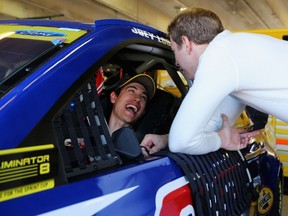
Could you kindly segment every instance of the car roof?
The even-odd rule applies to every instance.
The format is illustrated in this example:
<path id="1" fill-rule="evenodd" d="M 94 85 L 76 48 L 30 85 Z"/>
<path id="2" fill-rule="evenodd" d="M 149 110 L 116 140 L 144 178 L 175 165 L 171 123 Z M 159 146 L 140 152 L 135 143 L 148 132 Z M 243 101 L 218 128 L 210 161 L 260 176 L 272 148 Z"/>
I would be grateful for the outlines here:
<path id="1" fill-rule="evenodd" d="M 97 28 L 111 26 L 111 25 L 118 26 L 131 26 L 140 28 L 150 32 L 157 33 L 155 34 L 160 35 L 165 38 L 166 34 L 165 33 L 158 30 L 152 27 L 136 22 L 120 19 L 105 19 L 97 20 L 96 19 L 94 23 L 85 23 L 68 21 L 50 20 L 43 20 L 23 19 L 18 19 L 14 20 L 0 20 L 0 24 L 10 24 L 19 25 L 40 26 L 52 27 L 71 28 L 77 28 L 83 30 L 93 31 Z"/>
<path id="2" fill-rule="evenodd" d="M 40 26 L 54 27 L 73 28 L 78 28 L 84 30 L 94 30 L 94 23 L 84 23 L 67 21 L 63 21 L 47 20 L 42 20 L 24 19 L 19 19 L 15 20 L 0 20 L 0 24 L 8 24 L 21 25 Z"/>

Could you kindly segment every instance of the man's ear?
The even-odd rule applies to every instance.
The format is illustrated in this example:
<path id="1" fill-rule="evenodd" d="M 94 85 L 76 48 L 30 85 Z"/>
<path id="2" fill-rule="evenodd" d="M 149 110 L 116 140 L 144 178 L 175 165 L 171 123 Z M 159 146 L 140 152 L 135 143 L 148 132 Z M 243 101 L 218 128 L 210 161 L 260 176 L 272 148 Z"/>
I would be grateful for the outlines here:
<path id="1" fill-rule="evenodd" d="M 117 98 L 117 93 L 116 95 L 115 91 L 112 91 L 110 94 L 110 101 L 113 105 L 115 103 Z"/>
<path id="2" fill-rule="evenodd" d="M 181 47 L 185 49 L 187 53 L 191 53 L 193 45 L 193 42 L 188 39 L 187 36 L 182 36 L 181 38 L 182 42 L 182 46 L 184 47 Z"/>

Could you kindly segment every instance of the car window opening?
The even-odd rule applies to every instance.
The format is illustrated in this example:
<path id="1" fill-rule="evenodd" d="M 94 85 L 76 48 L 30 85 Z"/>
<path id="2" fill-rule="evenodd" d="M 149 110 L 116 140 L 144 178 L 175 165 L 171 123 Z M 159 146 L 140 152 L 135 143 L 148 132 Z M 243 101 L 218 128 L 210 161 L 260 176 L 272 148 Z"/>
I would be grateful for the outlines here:
<path id="1" fill-rule="evenodd" d="M 115 151 L 112 142 L 105 120 L 101 105 L 98 97 L 96 93 L 95 78 L 88 81 L 75 95 L 73 99 L 67 103 L 63 109 L 58 113 L 54 119 L 54 126 L 56 131 L 58 144 L 63 157 L 64 167 L 68 178 L 85 173 L 91 172 L 120 164 L 121 160 Z"/>
<path id="2" fill-rule="evenodd" d="M 110 101 L 110 93 L 117 85 L 121 79 L 127 76 L 134 76 L 135 74 L 144 73 L 149 74 L 155 81 L 158 87 L 154 97 L 147 105 L 145 114 L 138 119 L 132 127 L 137 137 L 137 140 L 131 138 L 137 146 L 147 133 L 167 134 L 182 100 L 180 95 L 186 92 L 187 88 L 184 84 L 181 92 L 174 92 L 162 83 L 162 78 L 158 79 L 157 76 L 162 77 L 162 72 L 166 71 L 165 77 L 172 80 L 171 75 L 175 69 L 160 55 L 169 55 L 160 48 L 149 50 L 145 47 L 146 52 L 142 52 L 143 46 L 138 45 L 126 47 L 115 53 L 100 67 L 95 65 L 89 69 L 90 77 L 58 113 L 53 120 L 54 128 L 57 139 L 57 144 L 62 154 L 64 167 L 68 179 L 77 176 L 97 171 L 109 169 L 127 162 L 125 157 L 130 152 L 119 153 L 119 142 L 116 147 L 109 132 L 107 122 L 110 116 L 112 107 Z M 174 84 L 173 90 L 179 88 L 182 82 L 181 78 L 173 77 L 179 84 Z M 140 46 L 141 52 L 138 51 Z M 135 145 L 130 142 L 131 146 Z"/>

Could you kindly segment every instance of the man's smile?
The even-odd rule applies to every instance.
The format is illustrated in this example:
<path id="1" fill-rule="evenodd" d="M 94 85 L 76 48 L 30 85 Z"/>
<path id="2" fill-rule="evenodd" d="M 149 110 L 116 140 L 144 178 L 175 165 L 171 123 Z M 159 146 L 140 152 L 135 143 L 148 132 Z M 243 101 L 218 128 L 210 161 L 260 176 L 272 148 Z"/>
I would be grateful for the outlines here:
<path id="1" fill-rule="evenodd" d="M 138 110 L 137 106 L 136 106 L 132 104 L 127 104 L 126 107 L 126 109 L 131 111 L 135 114 L 136 114 Z"/>

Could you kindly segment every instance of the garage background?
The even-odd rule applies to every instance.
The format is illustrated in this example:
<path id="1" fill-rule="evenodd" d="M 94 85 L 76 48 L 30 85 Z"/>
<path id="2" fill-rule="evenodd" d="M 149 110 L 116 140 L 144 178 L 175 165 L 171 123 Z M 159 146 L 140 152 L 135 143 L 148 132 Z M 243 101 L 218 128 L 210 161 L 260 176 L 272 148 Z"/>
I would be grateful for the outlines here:
<path id="1" fill-rule="evenodd" d="M 288 0 L 47 0 L 0 0 L 0 19 L 44 18 L 88 22 L 92 22 L 96 19 L 109 18 L 115 18 L 126 19 L 146 24 L 161 30 L 165 32 L 168 24 L 181 8 L 190 6 L 201 7 L 212 10 L 218 14 L 222 20 L 224 25 L 228 29 L 238 30 L 257 29 L 282 28 L 288 28 Z"/>
<path id="2" fill-rule="evenodd" d="M 110 18 L 116 18 L 129 20 L 139 22 L 156 28 L 165 32 L 168 25 L 175 15 L 182 9 L 186 7 L 200 7 L 212 10 L 220 17 L 226 29 L 235 30 L 267 29 L 284 28 L 288 28 L 288 0 L 0 0 L 0 19 L 42 19 L 61 20 L 87 22 L 90 23 L 97 19 Z M 288 201 L 287 190 L 285 192 L 283 207 L 283 215 L 288 215 Z M 286 189 L 288 182 L 285 178 Z"/>

